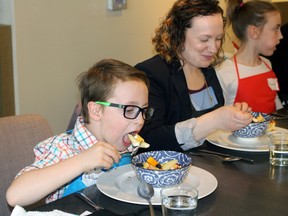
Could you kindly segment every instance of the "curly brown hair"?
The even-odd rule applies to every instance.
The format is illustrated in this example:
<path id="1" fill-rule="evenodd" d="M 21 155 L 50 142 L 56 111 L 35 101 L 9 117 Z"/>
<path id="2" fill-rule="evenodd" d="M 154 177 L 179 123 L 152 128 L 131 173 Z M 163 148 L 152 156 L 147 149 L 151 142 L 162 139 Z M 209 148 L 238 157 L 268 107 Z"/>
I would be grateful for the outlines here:
<path id="1" fill-rule="evenodd" d="M 184 49 L 185 36 L 185 32 L 187 28 L 191 28 L 191 22 L 194 17 L 204 16 L 208 16 L 216 14 L 220 14 L 223 18 L 223 22 L 225 26 L 225 19 L 223 15 L 223 11 L 219 4 L 219 0 L 177 0 L 172 7 L 155 32 L 157 34 L 153 37 L 152 41 L 155 51 L 161 56 L 168 62 L 179 60 L 184 64 L 186 62 L 184 58 L 181 54 Z M 220 55 L 223 51 L 222 45 L 224 41 L 223 37 L 220 49 L 219 49 L 214 58 L 213 65 L 217 64 L 219 59 L 221 59 Z"/>

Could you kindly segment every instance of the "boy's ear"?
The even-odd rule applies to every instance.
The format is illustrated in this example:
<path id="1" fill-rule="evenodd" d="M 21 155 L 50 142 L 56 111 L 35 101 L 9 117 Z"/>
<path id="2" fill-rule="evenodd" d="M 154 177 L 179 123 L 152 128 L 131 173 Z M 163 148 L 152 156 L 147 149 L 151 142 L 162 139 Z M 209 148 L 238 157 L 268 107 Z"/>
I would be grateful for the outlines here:
<path id="1" fill-rule="evenodd" d="M 99 120 L 102 114 L 102 106 L 92 101 L 90 101 L 90 103 L 89 101 L 87 105 L 89 116 L 89 118 L 96 120 Z"/>

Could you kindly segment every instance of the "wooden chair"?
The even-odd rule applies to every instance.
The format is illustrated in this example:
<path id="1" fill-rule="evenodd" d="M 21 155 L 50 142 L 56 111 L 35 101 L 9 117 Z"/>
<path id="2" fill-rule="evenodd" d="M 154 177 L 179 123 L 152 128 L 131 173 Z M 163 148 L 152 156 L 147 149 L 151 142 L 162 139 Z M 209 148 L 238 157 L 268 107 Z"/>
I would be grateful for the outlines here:
<path id="1" fill-rule="evenodd" d="M 28 165 L 32 164 L 34 160 L 34 156 L 33 149 L 36 144 L 41 141 L 45 140 L 53 135 L 52 130 L 48 123 L 46 119 L 39 115 L 33 115 L 23 115 L 4 117 L 0 117 L 0 215 L 10 215 L 12 209 L 8 205 L 6 201 L 6 193 L 7 189 L 18 172 L 23 168 Z"/>

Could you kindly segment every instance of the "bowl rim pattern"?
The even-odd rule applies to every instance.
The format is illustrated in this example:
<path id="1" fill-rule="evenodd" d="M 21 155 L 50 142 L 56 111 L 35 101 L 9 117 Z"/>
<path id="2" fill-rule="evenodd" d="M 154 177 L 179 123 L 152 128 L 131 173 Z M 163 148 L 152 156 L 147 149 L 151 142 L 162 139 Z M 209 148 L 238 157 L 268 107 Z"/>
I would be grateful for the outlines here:
<path id="1" fill-rule="evenodd" d="M 157 150 L 153 151 L 150 151 L 144 152 L 134 156 L 132 158 L 131 164 L 139 169 L 144 170 L 151 171 L 156 172 L 154 171 L 163 172 L 170 172 L 174 170 L 175 171 L 185 169 L 192 165 L 192 157 L 187 154 L 183 152 L 174 151 L 168 150 Z M 145 169 L 147 168 L 140 167 L 135 164 L 135 158 L 133 161 L 133 158 L 139 157 L 139 155 L 150 154 L 156 153 L 159 152 L 165 152 L 177 154 L 180 154 L 188 158 L 190 162 L 184 165 L 181 165 L 181 168 L 179 168 L 171 170 L 160 170 L 162 169 L 157 170 Z M 147 157 L 148 158 L 150 155 Z M 167 161 L 169 161 L 168 159 Z"/>
<path id="2" fill-rule="evenodd" d="M 233 131 L 232 130 L 232 134 L 236 137 L 243 138 L 255 138 L 263 135 L 265 132 L 270 122 L 271 118 L 269 114 L 260 112 L 251 112 L 252 116 L 256 117 L 260 114 L 264 117 L 265 121 L 261 122 L 252 122 L 250 123 L 246 126 L 237 130 Z M 256 134 L 256 135 L 249 133 L 247 134 L 246 132 L 245 134 L 241 133 L 241 132 L 246 130 L 250 128 L 257 127 L 257 126 L 262 127 L 263 125 L 263 130 Z"/>

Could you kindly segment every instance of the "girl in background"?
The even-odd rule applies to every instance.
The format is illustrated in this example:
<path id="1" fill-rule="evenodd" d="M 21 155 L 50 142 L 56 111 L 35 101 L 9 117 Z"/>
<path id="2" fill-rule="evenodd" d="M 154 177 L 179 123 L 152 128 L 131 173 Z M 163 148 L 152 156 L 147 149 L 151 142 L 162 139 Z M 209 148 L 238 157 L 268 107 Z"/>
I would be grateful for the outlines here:
<path id="1" fill-rule="evenodd" d="M 278 83 L 275 73 L 272 71 L 270 61 L 260 55 L 268 56 L 272 55 L 280 41 L 282 35 L 280 30 L 281 22 L 280 12 L 272 3 L 264 1 L 250 1 L 245 3 L 241 0 L 227 0 L 227 14 L 228 24 L 231 24 L 234 32 L 240 42 L 238 50 L 232 57 L 225 60 L 220 66 L 216 68 L 218 78 L 222 87 L 226 105 L 228 105 L 243 101 L 247 102 L 253 111 L 268 113 L 272 112 L 283 107 L 277 95 L 277 91 L 279 90 Z"/>

